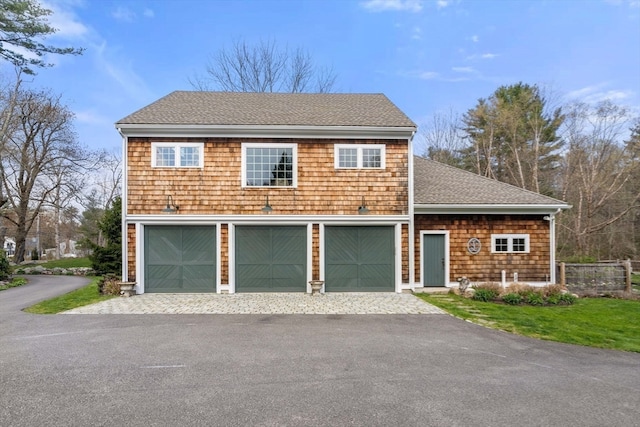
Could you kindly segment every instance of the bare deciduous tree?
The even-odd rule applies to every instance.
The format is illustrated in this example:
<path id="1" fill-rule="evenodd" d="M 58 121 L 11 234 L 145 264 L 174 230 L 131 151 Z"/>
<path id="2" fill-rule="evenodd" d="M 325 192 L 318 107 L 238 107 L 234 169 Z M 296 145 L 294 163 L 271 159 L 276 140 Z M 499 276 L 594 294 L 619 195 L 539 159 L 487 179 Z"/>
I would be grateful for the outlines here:
<path id="1" fill-rule="evenodd" d="M 562 227 L 561 239 L 571 243 L 570 251 L 575 254 L 600 257 L 619 256 L 629 251 L 629 244 L 625 250 L 623 241 L 633 240 L 628 231 L 622 231 L 612 228 L 630 213 L 640 207 L 640 189 L 634 179 L 639 173 L 640 163 L 631 150 L 632 144 L 625 145 L 622 140 L 630 122 L 629 112 L 625 109 L 606 100 L 595 107 L 581 103 L 573 104 L 568 110 L 564 137 L 568 145 L 568 150 L 564 156 L 562 187 L 562 198 L 573 205 L 573 209 L 562 215 L 560 223 Z M 613 234 L 618 236 L 618 248 L 604 249 L 608 237 Z"/>
<path id="2" fill-rule="evenodd" d="M 198 90 L 218 90 L 234 92 L 285 92 L 289 93 L 310 92 L 322 93 L 331 92 L 337 77 L 331 68 L 318 67 L 314 62 L 308 52 L 301 48 L 291 50 L 287 47 L 282 48 L 274 41 L 261 41 L 255 45 L 251 45 L 243 40 L 237 40 L 229 47 L 224 47 L 211 57 L 206 67 L 205 76 L 197 75 L 189 80 L 192 86 Z"/>
<path id="3" fill-rule="evenodd" d="M 13 214 L 6 216 L 7 220 L 15 225 L 16 248 L 15 261 L 20 262 L 24 260 L 26 238 L 42 206 L 50 200 L 60 182 L 55 176 L 61 165 L 79 165 L 84 154 L 76 139 L 72 126 L 73 113 L 60 102 L 60 98 L 45 91 L 20 91 L 17 95 L 11 131 L 6 134 L 5 145 L 0 165 L 0 176 Z"/>
<path id="4" fill-rule="evenodd" d="M 461 166 L 461 161 L 459 152 L 464 146 L 464 135 L 461 129 L 461 117 L 453 110 L 451 109 L 446 112 L 437 112 L 422 126 L 418 132 L 417 139 L 418 152 L 423 156 L 439 162 L 455 166 Z"/>

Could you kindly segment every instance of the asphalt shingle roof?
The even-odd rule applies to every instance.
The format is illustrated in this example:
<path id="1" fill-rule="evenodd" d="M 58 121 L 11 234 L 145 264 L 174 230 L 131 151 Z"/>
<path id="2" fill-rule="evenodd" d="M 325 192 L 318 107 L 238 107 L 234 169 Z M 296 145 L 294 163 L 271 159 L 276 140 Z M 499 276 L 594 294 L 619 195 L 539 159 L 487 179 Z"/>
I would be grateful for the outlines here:
<path id="1" fill-rule="evenodd" d="M 508 184 L 488 178 L 457 168 L 431 160 L 414 156 L 414 204 L 476 205 L 566 205 L 565 202 Z"/>
<path id="2" fill-rule="evenodd" d="M 308 126 L 354 126 L 377 127 L 416 127 L 413 122 L 383 94 L 358 94 L 258 93 L 230 92 L 176 91 L 118 121 L 117 124 L 210 125 L 263 125 Z"/>

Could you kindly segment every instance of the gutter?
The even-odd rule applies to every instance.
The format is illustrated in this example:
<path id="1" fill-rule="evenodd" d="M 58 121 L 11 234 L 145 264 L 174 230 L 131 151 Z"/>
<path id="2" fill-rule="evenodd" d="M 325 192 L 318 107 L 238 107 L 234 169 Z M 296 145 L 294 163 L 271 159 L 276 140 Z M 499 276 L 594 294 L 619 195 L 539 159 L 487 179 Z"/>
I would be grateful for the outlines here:
<path id="1" fill-rule="evenodd" d="M 414 213 L 417 214 L 514 214 L 554 214 L 559 211 L 571 208 L 571 205 L 565 204 L 422 204 L 418 203 L 414 205 Z"/>
<path id="2" fill-rule="evenodd" d="M 315 138 L 383 139 L 404 139 L 411 138 L 416 131 L 416 127 L 350 126 L 319 126 L 257 125 L 204 125 L 200 124 L 188 125 L 166 124 L 135 124 L 117 123 L 116 127 L 121 134 L 130 137 L 239 137 L 266 138 L 304 138 L 308 139 Z"/>

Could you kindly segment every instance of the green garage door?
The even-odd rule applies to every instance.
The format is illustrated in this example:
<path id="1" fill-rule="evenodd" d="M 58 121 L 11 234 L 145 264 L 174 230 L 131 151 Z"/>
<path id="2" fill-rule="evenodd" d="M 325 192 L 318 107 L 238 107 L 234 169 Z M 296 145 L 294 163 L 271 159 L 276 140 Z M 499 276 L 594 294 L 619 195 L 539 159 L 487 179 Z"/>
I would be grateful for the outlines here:
<path id="1" fill-rule="evenodd" d="M 367 292 L 378 291 L 391 292 L 395 290 L 394 231 L 394 227 L 378 226 L 336 226 L 325 228 L 325 291 L 330 292 Z"/>
<path id="2" fill-rule="evenodd" d="M 237 226 L 235 230 L 236 253 L 236 292 L 306 292 L 307 230 L 305 226 Z"/>
<path id="3" fill-rule="evenodd" d="M 216 228 L 212 226 L 145 226 L 144 232 L 145 240 L 144 259 L 145 292 L 216 292 Z"/>

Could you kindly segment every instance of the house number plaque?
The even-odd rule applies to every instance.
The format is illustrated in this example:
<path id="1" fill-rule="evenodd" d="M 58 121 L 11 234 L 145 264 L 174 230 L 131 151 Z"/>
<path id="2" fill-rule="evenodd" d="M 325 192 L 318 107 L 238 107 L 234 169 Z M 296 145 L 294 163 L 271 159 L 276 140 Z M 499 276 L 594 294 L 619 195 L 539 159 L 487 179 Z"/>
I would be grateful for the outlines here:
<path id="1" fill-rule="evenodd" d="M 481 243 L 479 239 L 475 237 L 468 240 L 468 245 L 467 243 L 468 248 L 468 252 L 472 254 L 477 254 L 480 252 L 481 248 Z"/>

